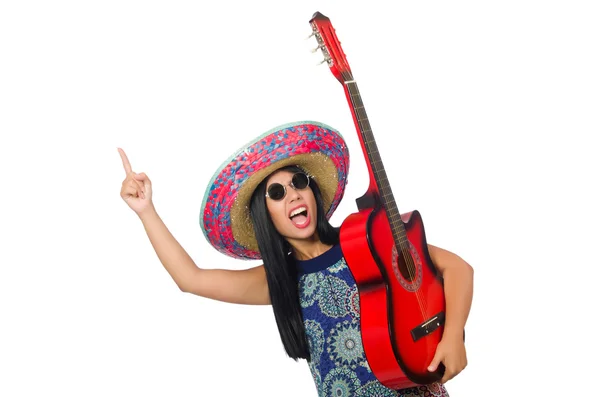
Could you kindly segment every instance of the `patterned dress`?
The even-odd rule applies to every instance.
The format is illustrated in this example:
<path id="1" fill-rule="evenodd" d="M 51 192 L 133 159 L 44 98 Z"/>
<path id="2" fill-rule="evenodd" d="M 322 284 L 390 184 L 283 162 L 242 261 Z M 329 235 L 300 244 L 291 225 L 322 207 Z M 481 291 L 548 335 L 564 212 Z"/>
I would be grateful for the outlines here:
<path id="1" fill-rule="evenodd" d="M 386 387 L 375 378 L 367 363 L 361 340 L 359 316 L 360 316 L 359 297 L 356 283 L 343 257 L 340 246 L 336 245 L 322 255 L 306 261 L 297 261 L 300 299 L 309 346 L 312 359 L 309 365 L 318 393 L 319 397 L 348 397 L 429 396 L 433 397 L 448 396 L 445 387 L 439 383 L 396 391 Z"/>

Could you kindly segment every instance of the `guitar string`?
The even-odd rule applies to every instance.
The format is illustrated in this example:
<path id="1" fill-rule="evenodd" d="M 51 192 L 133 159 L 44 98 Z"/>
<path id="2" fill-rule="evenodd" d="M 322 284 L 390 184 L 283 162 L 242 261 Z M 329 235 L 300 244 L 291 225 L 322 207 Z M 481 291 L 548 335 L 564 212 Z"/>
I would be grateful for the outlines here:
<path id="1" fill-rule="evenodd" d="M 400 242 L 400 247 L 397 247 L 397 251 L 401 251 L 405 266 L 412 281 L 412 282 L 416 282 L 416 275 L 417 269 L 407 243 L 405 248 Z M 363 119 L 356 114 L 359 125 L 360 131 L 363 136 L 363 141 L 369 153 L 373 153 L 371 146 L 377 146 L 373 138 L 373 143 L 369 143 L 364 137 L 365 128 L 363 125 L 363 121 L 368 122 L 368 118 L 364 109 L 364 106 L 362 106 L 365 118 Z M 420 288 L 414 292 L 424 321 L 428 319 L 426 307 L 427 305 Z M 355 98 L 357 98 L 363 103 L 355 81 L 353 87 L 357 93 L 352 93 L 351 86 L 347 84 L 348 89 L 350 93 L 350 98 L 356 110 L 357 108 Z M 348 82 L 353 81 L 352 76 L 348 76 L 348 72 L 342 72 L 345 81 Z M 397 228 L 396 222 L 390 222 L 393 230 Z M 394 237 L 394 245 L 398 245 L 396 240 Z M 379 176 L 380 172 L 375 170 L 375 173 Z M 389 188 L 389 194 L 392 194 L 390 186 Z M 383 200 L 387 202 L 387 198 Z M 409 241 L 405 236 L 405 240 Z M 387 177 L 385 179 L 387 182 Z"/>

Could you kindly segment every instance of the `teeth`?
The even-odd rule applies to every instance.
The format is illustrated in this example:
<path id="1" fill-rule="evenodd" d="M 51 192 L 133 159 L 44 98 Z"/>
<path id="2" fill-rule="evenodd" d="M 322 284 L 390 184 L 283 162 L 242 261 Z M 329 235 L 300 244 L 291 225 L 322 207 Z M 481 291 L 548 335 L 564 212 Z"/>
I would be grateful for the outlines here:
<path id="1" fill-rule="evenodd" d="M 306 211 L 306 208 L 302 207 L 300 208 L 298 208 L 290 213 L 290 217 L 292 217 L 305 211 Z"/>

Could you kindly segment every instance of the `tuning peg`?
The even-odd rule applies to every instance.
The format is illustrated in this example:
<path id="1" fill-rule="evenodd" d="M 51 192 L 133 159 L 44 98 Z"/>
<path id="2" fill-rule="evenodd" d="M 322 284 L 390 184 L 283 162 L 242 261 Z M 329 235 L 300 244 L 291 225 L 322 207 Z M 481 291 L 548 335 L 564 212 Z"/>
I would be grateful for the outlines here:
<path id="1" fill-rule="evenodd" d="M 311 38 L 316 34 L 314 30 L 307 38 L 306 36 L 306 40 L 307 40 Z"/>
<path id="2" fill-rule="evenodd" d="M 322 46 L 320 45 L 310 51 L 313 53 L 314 53 L 318 51 L 318 50 L 322 48 Z"/>
<path id="3" fill-rule="evenodd" d="M 322 61 L 317 64 L 317 66 L 319 66 L 324 63 L 328 61 L 327 57 L 326 59 L 325 57 Z"/>

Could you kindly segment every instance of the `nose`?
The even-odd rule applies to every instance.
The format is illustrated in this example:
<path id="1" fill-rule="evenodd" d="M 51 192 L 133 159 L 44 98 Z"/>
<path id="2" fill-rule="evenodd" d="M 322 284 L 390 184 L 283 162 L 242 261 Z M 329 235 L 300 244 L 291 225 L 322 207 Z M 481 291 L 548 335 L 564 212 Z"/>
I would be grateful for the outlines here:
<path id="1" fill-rule="evenodd" d="M 290 186 L 287 190 L 288 193 L 287 194 L 289 197 L 289 201 L 291 202 L 296 200 L 300 198 L 301 196 L 298 190 Z"/>

